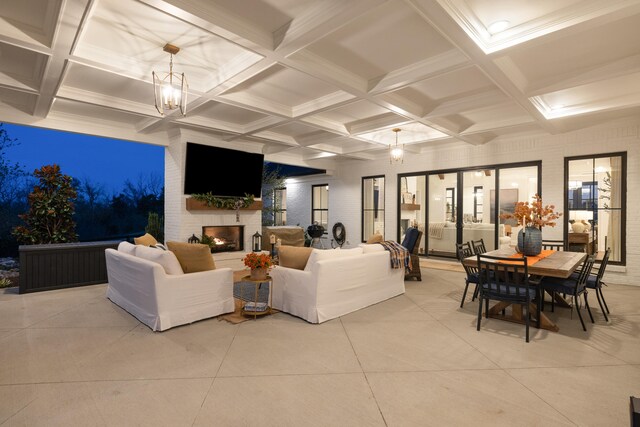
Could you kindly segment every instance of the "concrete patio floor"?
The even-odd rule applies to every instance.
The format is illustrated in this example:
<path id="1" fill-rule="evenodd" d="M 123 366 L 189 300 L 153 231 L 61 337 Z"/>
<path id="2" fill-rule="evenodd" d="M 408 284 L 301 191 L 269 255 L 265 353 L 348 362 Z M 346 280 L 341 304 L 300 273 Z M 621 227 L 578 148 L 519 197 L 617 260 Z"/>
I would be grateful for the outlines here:
<path id="1" fill-rule="evenodd" d="M 423 282 L 406 281 L 406 294 L 317 326 L 283 313 L 233 325 L 216 317 L 156 334 L 105 298 L 106 285 L 22 295 L 7 291 L 0 293 L 0 425 L 107 426 L 151 425 L 156 426 L 357 426 L 530 425 L 629 426 L 629 395 L 640 396 L 640 287 L 612 285 L 603 290 L 611 310 L 610 323 L 605 322 L 593 293 L 589 294 L 596 324 L 587 323 L 588 332 L 582 331 L 577 315 L 564 308 L 548 314 L 561 328 L 557 333 L 531 328 L 531 343 L 524 343 L 524 326 L 491 319 L 483 320 L 480 332 L 475 329 L 477 304 L 468 298 L 463 310 L 459 308 L 464 282 L 464 273 L 423 268 Z"/>

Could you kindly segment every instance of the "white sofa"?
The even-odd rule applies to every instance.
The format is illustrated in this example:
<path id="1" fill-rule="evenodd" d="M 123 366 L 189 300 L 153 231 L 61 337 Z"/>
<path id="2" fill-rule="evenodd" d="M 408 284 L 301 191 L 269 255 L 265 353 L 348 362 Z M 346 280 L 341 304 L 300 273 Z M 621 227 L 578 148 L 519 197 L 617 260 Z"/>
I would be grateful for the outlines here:
<path id="1" fill-rule="evenodd" d="M 233 273 L 231 268 L 218 268 L 214 270 L 184 274 L 173 254 L 167 251 L 122 242 L 117 250 L 109 249 L 105 250 L 108 279 L 107 298 L 134 316 L 155 331 L 163 331 L 173 327 L 194 322 L 203 319 L 234 311 L 233 286 Z M 158 263 L 143 257 L 159 260 Z"/>
<path id="2" fill-rule="evenodd" d="M 377 243 L 350 249 L 340 249 L 326 250 L 314 249 L 310 255 L 304 270 L 300 270 L 279 266 L 272 269 L 273 287 L 272 295 L 274 308 L 302 318 L 311 323 L 321 323 L 404 293 L 404 269 L 392 269 L 389 252 Z"/>

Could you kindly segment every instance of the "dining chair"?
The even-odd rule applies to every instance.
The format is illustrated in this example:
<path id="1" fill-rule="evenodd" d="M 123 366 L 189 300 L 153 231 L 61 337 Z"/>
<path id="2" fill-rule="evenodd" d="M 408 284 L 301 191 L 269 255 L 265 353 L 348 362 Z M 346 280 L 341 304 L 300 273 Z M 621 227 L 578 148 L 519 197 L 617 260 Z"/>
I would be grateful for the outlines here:
<path id="1" fill-rule="evenodd" d="M 587 277 L 586 287 L 595 291 L 599 304 L 605 319 L 608 323 L 608 318 L 607 314 L 611 314 L 602 293 L 602 286 L 604 283 L 602 280 L 607 266 L 611 251 L 611 249 L 607 248 L 600 264 L 597 268 L 595 267 L 591 270 L 591 274 Z M 576 279 L 578 278 L 579 273 L 574 273 L 569 277 Z"/>
<path id="2" fill-rule="evenodd" d="M 418 252 L 423 233 L 422 231 L 415 227 L 409 227 L 406 231 L 405 236 L 401 244 L 404 247 L 410 252 L 411 271 L 405 275 L 405 281 L 411 278 L 415 278 L 417 281 L 421 281 L 421 272 Z"/>
<path id="3" fill-rule="evenodd" d="M 548 292 L 552 295 L 552 312 L 555 305 L 555 293 L 561 293 L 572 296 L 571 311 L 575 306 L 584 331 L 587 330 L 580 311 L 579 298 L 583 294 L 584 301 L 592 323 L 594 323 L 594 319 L 590 309 L 587 296 L 588 294 L 586 283 L 595 262 L 595 256 L 591 255 L 584 261 L 580 270 L 577 275 L 566 278 L 544 277 L 540 282 L 541 289 Z"/>
<path id="4" fill-rule="evenodd" d="M 484 242 L 483 238 L 482 238 L 478 240 L 472 240 L 471 243 L 472 249 L 473 247 L 474 254 L 482 254 L 487 252 Z"/>
<path id="5" fill-rule="evenodd" d="M 477 267 L 466 266 L 468 265 L 462 264 L 466 274 L 465 282 L 465 286 L 462 298 L 460 305 L 460 308 L 464 308 L 463 307 L 468 289 L 470 283 L 473 283 L 475 286 L 472 298 L 472 302 L 476 298 L 478 290 L 478 271 Z M 466 258 L 474 255 L 470 242 L 466 242 L 464 243 L 456 244 L 456 250 L 457 256 L 461 263 Z"/>
<path id="6" fill-rule="evenodd" d="M 565 244 L 563 240 L 543 240 L 542 243 L 542 249 L 547 250 L 549 250 L 564 251 Z"/>
<path id="7" fill-rule="evenodd" d="M 478 298 L 479 302 L 477 324 L 477 330 L 480 331 L 483 301 L 485 305 L 486 318 L 489 318 L 489 301 L 493 300 L 522 305 L 525 324 L 525 340 L 529 342 L 530 313 L 531 303 L 537 302 L 538 296 L 538 287 L 529 283 L 527 257 L 519 258 L 489 256 L 482 254 L 477 254 L 478 264 L 479 289 Z M 536 312 L 536 320 L 540 320 L 540 313 Z M 538 312 L 540 305 L 536 303 Z"/>

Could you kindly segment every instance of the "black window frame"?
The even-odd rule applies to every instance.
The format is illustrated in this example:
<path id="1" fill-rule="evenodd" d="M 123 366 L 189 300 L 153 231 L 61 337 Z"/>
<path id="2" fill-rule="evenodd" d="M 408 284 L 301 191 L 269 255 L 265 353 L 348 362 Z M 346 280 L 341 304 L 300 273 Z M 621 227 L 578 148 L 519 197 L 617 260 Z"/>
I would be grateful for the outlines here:
<path id="1" fill-rule="evenodd" d="M 378 212 L 382 212 L 383 217 L 385 213 L 384 202 L 385 196 L 386 177 L 383 173 L 382 175 L 368 176 L 362 177 L 361 182 L 361 242 L 365 242 L 367 238 L 364 233 L 365 233 L 365 211 L 377 210 Z M 383 200 L 381 204 L 379 202 L 377 209 L 375 207 L 371 209 L 366 209 L 364 205 L 365 205 L 364 195 L 365 191 L 365 180 L 374 180 L 376 179 L 384 179 L 383 188 Z M 384 237 L 385 232 L 383 229 L 382 234 Z"/>
<path id="2" fill-rule="evenodd" d="M 311 224 L 314 224 L 315 212 L 326 212 L 327 219 L 327 223 L 323 234 L 328 234 L 329 210 L 328 206 L 329 206 L 328 200 L 329 184 L 325 183 L 326 184 L 318 184 L 312 185 L 311 192 Z M 315 208 L 315 187 L 327 187 L 327 208 Z"/>

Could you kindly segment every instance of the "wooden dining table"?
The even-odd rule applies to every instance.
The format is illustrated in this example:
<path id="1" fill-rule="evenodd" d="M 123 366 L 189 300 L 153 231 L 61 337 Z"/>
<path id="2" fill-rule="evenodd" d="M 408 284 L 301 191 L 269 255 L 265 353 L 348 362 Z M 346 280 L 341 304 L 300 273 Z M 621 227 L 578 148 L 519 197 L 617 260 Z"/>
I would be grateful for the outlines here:
<path id="1" fill-rule="evenodd" d="M 583 252 L 555 251 L 552 254 L 528 266 L 528 271 L 530 276 L 568 278 L 582 263 L 586 259 L 587 254 Z M 500 301 L 490 308 L 488 316 L 492 318 L 519 323 L 525 323 L 523 312 L 522 305 L 508 302 Z M 556 332 L 560 331 L 558 325 L 541 312 L 540 315 L 540 328 L 550 330 Z M 483 255 L 501 257 L 510 257 L 517 253 L 513 248 L 503 248 L 487 252 Z M 477 267 L 477 255 L 466 258 L 462 261 L 466 266 Z M 568 305 L 560 295 L 556 295 L 556 302 L 562 305 Z M 531 303 L 529 313 L 537 313 L 537 308 L 535 303 Z M 505 309 L 511 305 L 511 313 L 506 313 Z"/>

